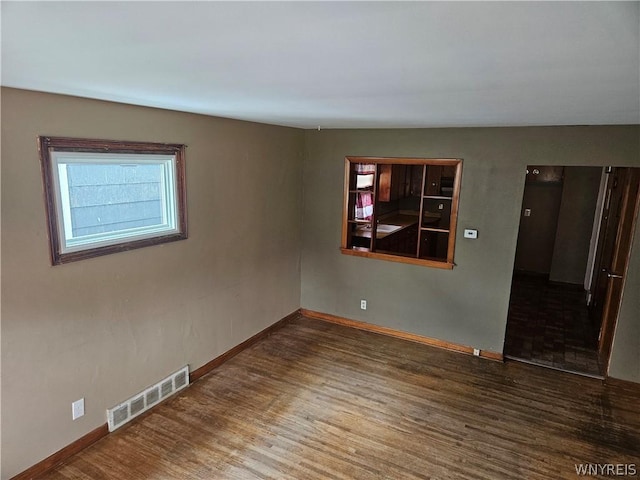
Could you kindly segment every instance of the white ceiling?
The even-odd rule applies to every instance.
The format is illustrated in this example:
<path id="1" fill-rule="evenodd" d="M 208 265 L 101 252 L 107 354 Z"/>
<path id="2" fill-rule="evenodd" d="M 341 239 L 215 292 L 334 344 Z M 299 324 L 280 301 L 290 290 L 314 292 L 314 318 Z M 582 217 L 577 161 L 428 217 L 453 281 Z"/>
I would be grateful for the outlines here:
<path id="1" fill-rule="evenodd" d="M 640 2 L 120 2 L 2 2 L 2 85 L 304 128 L 478 126 L 640 123 Z"/>

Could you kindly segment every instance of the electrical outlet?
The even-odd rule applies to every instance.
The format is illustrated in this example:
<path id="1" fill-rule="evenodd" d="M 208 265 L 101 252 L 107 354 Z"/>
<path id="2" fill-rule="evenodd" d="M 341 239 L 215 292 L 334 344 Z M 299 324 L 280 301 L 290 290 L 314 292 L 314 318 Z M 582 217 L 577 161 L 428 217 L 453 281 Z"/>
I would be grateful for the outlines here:
<path id="1" fill-rule="evenodd" d="M 524 211 L 524 216 L 526 217 L 530 217 L 531 215 L 531 209 L 529 208 L 525 208 Z"/>
<path id="2" fill-rule="evenodd" d="M 480 356 L 480 349 L 474 348 L 473 351 L 473 355 L 476 356 Z"/>
<path id="3" fill-rule="evenodd" d="M 362 310 L 366 310 L 367 308 L 367 301 L 363 299 L 360 303 L 360 307 Z"/>
<path id="4" fill-rule="evenodd" d="M 85 412 L 84 402 L 84 398 L 82 398 L 72 403 L 72 419 L 75 420 L 83 416 L 84 416 Z"/>

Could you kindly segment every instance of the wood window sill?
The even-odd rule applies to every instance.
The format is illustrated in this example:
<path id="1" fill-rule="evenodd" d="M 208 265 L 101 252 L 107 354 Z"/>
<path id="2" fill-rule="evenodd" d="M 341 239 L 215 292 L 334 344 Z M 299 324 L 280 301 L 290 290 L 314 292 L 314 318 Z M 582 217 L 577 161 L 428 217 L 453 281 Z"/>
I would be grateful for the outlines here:
<path id="1" fill-rule="evenodd" d="M 398 255 L 387 254 L 378 252 L 372 252 L 365 248 L 340 248 L 342 254 L 382 260 L 423 266 L 444 269 L 452 270 L 455 264 L 450 262 L 419 258 L 409 257 Z"/>

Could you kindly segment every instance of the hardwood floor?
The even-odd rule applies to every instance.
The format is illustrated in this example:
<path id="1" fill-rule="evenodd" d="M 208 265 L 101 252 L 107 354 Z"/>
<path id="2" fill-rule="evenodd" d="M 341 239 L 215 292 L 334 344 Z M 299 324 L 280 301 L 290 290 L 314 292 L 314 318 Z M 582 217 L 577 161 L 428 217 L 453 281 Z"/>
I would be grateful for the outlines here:
<path id="1" fill-rule="evenodd" d="M 42 478 L 53 480 L 78 479 L 417 479 L 432 478 L 507 479 L 577 479 L 575 463 L 640 464 L 640 385 L 606 385 L 597 380 L 512 362 L 503 364 L 307 318 L 300 317 L 225 363 L 173 399 L 155 409 L 141 419 L 103 439 Z"/>

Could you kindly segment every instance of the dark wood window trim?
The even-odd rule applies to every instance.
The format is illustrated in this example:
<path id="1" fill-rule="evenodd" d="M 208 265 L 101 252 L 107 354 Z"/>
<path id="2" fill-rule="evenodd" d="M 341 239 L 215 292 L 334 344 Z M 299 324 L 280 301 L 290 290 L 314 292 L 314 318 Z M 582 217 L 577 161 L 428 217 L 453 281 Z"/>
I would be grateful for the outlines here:
<path id="1" fill-rule="evenodd" d="M 52 265 L 57 265 L 99 256 L 180 240 L 187 239 L 187 220 L 185 162 L 185 145 L 157 143 L 102 140 L 39 136 L 38 143 L 41 163 L 51 260 Z M 55 177 L 53 170 L 52 156 L 53 152 L 67 152 L 163 155 L 175 156 L 175 180 L 176 189 L 175 200 L 177 207 L 176 232 L 149 238 L 128 240 L 116 244 L 94 247 L 72 252 L 62 253 L 58 215 L 56 205 Z"/>
<path id="2" fill-rule="evenodd" d="M 341 250 L 343 254 L 445 269 L 451 269 L 455 266 L 454 255 L 457 220 L 462 168 L 462 159 L 451 159 L 363 157 L 345 157 L 345 166 Z M 420 207 L 418 212 L 418 238 L 415 253 L 392 253 L 380 251 L 376 248 L 377 238 L 378 220 L 376 212 L 380 200 L 375 196 L 382 196 L 380 172 L 383 165 L 388 169 L 390 165 L 415 166 L 434 166 L 445 167 L 455 171 L 451 194 L 446 196 L 425 195 L 425 183 L 427 179 L 427 168 L 423 169 L 420 191 Z M 375 165 L 374 180 L 372 191 L 374 209 L 371 220 L 367 222 L 371 231 L 371 245 L 357 246 L 353 240 L 354 224 L 364 223 L 360 219 L 352 218 L 351 212 L 354 208 L 354 201 L 352 197 L 359 190 L 354 187 L 354 173 L 353 164 Z M 427 198 L 441 198 L 445 201 L 450 203 L 450 214 L 447 229 L 431 228 L 423 223 L 424 205 Z M 421 251 L 421 242 L 426 232 L 445 232 L 448 236 L 446 243 L 446 258 L 426 258 Z"/>

